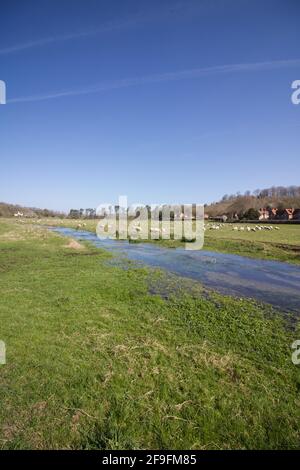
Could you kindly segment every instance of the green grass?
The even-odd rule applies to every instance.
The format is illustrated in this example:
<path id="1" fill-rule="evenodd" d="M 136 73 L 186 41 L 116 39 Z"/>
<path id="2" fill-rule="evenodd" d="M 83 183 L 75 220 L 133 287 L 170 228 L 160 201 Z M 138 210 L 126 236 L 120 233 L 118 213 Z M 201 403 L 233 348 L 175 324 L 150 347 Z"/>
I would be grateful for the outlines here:
<path id="1" fill-rule="evenodd" d="M 87 245 L 81 250 L 67 248 L 68 240 L 46 230 L 14 221 L 0 222 L 0 339 L 7 343 L 7 364 L 0 366 L 0 447 L 7 449 L 31 448 L 122 449 L 158 449 L 299 448 L 300 437 L 299 368 L 291 363 L 291 344 L 300 335 L 270 309 L 249 300 L 235 299 L 207 292 L 194 283 L 187 295 L 187 281 L 175 280 L 181 289 L 166 298 L 149 294 L 149 282 L 168 285 L 168 276 L 132 266 L 126 270 L 109 265 L 110 254 Z"/>
<path id="2" fill-rule="evenodd" d="M 232 225 L 226 224 L 219 230 L 207 230 L 205 233 L 205 248 L 212 250 L 265 259 L 268 259 L 300 264 L 300 225 L 288 225 L 281 224 L 278 230 L 269 231 L 264 230 L 253 232 L 246 232 L 234 231 Z M 247 224 L 239 224 L 238 226 L 247 226 Z M 276 227 L 276 223 L 272 226 Z"/>

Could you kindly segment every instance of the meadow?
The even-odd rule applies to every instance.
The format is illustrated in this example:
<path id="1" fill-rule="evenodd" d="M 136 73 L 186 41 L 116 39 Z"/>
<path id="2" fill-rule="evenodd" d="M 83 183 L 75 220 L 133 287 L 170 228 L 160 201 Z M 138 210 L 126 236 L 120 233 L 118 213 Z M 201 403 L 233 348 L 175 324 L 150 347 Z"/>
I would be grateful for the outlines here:
<path id="1" fill-rule="evenodd" d="M 291 344 L 299 335 L 299 326 L 268 307 L 249 300 L 222 296 L 202 288 L 199 284 L 176 278 L 171 279 L 160 271 L 141 268 L 130 262 L 125 270 L 110 263 L 112 255 L 91 245 L 75 243 L 36 224 L 9 219 L 0 220 L 0 339 L 6 342 L 8 363 L 0 366 L 0 447 L 4 449 L 198 449 L 292 449 L 299 448 L 300 390 L 300 370 L 291 361 Z M 154 284 L 159 285 L 163 292 L 153 289 Z"/>
<path id="2" fill-rule="evenodd" d="M 238 254 L 244 256 L 281 261 L 300 264 L 300 224 L 295 225 L 281 224 L 278 226 L 278 230 L 274 230 L 246 231 L 237 231 L 233 230 L 234 226 L 238 227 L 240 226 L 247 227 L 247 223 L 241 223 L 232 225 L 226 224 L 219 230 L 206 230 L 205 235 L 205 248 L 216 251 Z M 257 224 L 262 227 L 265 224 Z M 273 227 L 277 226 L 275 221 Z M 250 228 L 255 225 L 250 224 Z"/>

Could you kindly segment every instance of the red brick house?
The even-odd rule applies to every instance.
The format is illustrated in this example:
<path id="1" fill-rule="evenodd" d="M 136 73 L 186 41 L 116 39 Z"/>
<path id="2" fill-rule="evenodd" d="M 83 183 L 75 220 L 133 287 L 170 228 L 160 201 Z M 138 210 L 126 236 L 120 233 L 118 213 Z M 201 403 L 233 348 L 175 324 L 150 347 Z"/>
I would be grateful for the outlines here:
<path id="1" fill-rule="evenodd" d="M 264 208 L 260 208 L 262 209 L 259 209 L 259 220 L 268 220 L 269 218 L 269 210 Z"/>
<path id="2" fill-rule="evenodd" d="M 294 209 L 292 208 L 285 208 L 287 209 L 278 210 L 277 208 L 276 213 L 276 217 L 274 218 L 281 220 L 292 220 L 293 218 Z"/>

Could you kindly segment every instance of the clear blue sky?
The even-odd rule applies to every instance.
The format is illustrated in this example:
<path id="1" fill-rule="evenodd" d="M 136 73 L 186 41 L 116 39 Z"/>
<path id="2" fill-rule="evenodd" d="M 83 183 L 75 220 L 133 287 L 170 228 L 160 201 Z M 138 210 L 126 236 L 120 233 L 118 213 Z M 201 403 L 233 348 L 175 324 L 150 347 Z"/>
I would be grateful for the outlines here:
<path id="1" fill-rule="evenodd" d="M 7 84 L 7 105 L 0 105 L 0 201 L 63 210 L 82 207 L 94 207 L 103 202 L 116 203 L 118 195 L 127 194 L 131 203 L 211 202 L 224 194 L 278 185 L 300 184 L 300 107 L 291 103 L 291 83 L 300 77 L 300 2 L 296 0 L 151 0 L 102 1 L 98 0 L 11 0 L 0 4 L 0 78 Z"/>

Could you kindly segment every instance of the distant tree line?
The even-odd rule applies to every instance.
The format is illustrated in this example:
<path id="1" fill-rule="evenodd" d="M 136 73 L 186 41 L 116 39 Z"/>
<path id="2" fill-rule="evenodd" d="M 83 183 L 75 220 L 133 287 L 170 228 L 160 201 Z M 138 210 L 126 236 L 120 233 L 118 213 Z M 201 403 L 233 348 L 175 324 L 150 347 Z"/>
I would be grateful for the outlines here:
<path id="1" fill-rule="evenodd" d="M 96 209 L 90 208 L 86 209 L 80 208 L 82 209 L 71 209 L 68 215 L 68 218 L 75 219 L 83 218 L 88 219 L 92 219 L 96 218 Z"/>
<path id="2" fill-rule="evenodd" d="M 47 209 L 43 209 L 31 207 L 25 207 L 18 205 L 11 204 L 0 202 L 0 217 L 13 217 L 15 213 L 21 212 L 24 217 L 59 217 L 61 218 L 66 217 L 64 213 Z"/>
<path id="3" fill-rule="evenodd" d="M 73 219 L 92 219 L 101 218 L 109 215 L 128 214 L 128 216 L 133 218 L 142 216 L 141 217 L 145 216 L 149 218 L 155 216 L 161 221 L 163 217 L 163 213 L 167 214 L 171 221 L 175 219 L 175 213 L 184 213 L 184 205 L 176 205 L 176 209 L 174 205 L 163 204 L 165 205 L 149 206 L 151 205 L 139 206 L 134 206 L 126 208 L 121 207 L 118 205 L 108 205 L 98 210 L 90 208 L 88 209 L 72 209 L 69 211 L 68 218 Z M 195 217 L 196 215 L 196 206 L 194 203 L 192 206 L 192 216 Z"/>
<path id="4" fill-rule="evenodd" d="M 290 186 L 286 187 L 282 186 L 273 186 L 265 189 L 257 189 L 252 192 L 248 190 L 242 194 L 239 192 L 230 195 L 226 194 L 217 202 L 205 206 L 205 213 L 211 217 L 217 217 L 225 215 L 230 219 L 246 219 L 253 220 L 257 219 L 258 211 L 261 209 L 265 209 L 269 211 L 276 208 L 276 216 L 279 218 L 286 215 L 285 212 L 286 209 L 300 209 L 300 186 Z M 271 218 L 275 214 L 270 214 Z"/>
<path id="5" fill-rule="evenodd" d="M 300 186 L 290 186 L 286 187 L 280 186 L 274 186 L 264 189 L 257 189 L 251 192 L 250 190 L 245 191 L 244 194 L 239 192 L 230 195 L 226 194 L 223 196 L 220 202 L 224 202 L 234 200 L 241 197 L 254 197 L 258 199 L 271 198 L 277 198 L 296 197 L 300 197 Z"/>

